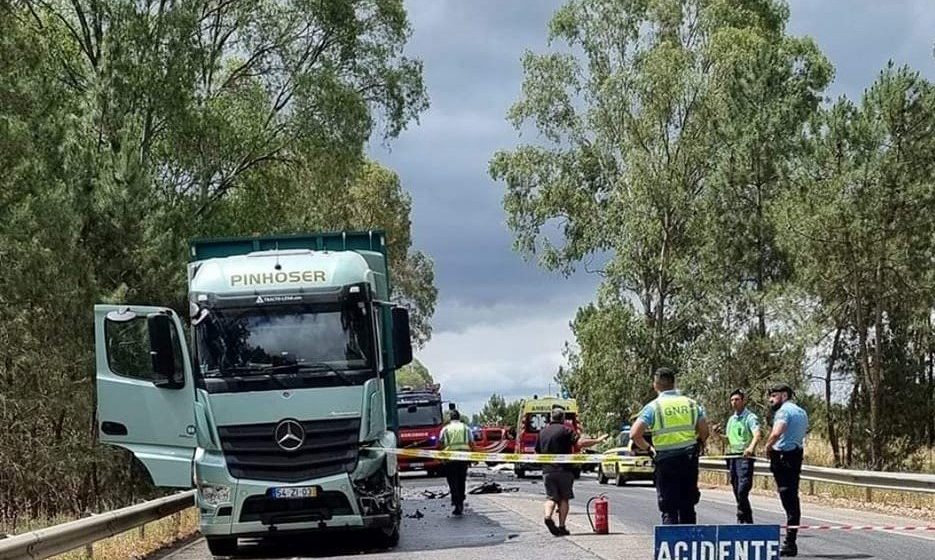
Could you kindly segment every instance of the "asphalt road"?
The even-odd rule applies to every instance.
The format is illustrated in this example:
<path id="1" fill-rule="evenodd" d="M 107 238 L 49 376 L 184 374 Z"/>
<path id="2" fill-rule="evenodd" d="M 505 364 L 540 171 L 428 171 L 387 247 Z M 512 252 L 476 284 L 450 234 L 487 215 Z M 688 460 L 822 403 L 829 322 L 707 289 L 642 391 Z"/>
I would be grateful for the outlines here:
<path id="1" fill-rule="evenodd" d="M 801 530 L 798 538 L 799 558 L 826 559 L 935 560 L 935 533 L 921 534 L 908 532 L 808 530 Z M 655 489 L 647 483 L 631 483 L 621 488 L 611 485 L 598 485 L 594 479 L 583 482 L 573 503 L 583 507 L 588 496 L 607 491 L 612 516 L 611 531 L 652 533 L 654 525 L 658 523 Z M 802 524 L 837 525 L 913 526 L 922 524 L 918 520 L 897 518 L 874 513 L 834 508 L 803 502 Z M 731 524 L 736 522 L 736 508 L 733 496 L 729 492 L 702 488 L 702 502 L 697 506 L 698 524 Z M 785 519 L 778 498 L 752 496 L 755 523 L 784 525 Z"/>
<path id="2" fill-rule="evenodd" d="M 598 484 L 595 478 L 586 474 L 575 486 L 576 494 L 568 524 L 573 536 L 564 538 L 551 537 L 541 522 L 542 483 L 537 479 L 517 480 L 511 472 L 493 473 L 484 469 L 472 470 L 468 485 L 469 489 L 488 479 L 495 481 L 505 488 L 518 488 L 516 492 L 469 496 L 466 515 L 460 518 L 451 516 L 447 499 L 430 499 L 430 492 L 444 490 L 444 480 L 407 476 L 404 480 L 404 522 L 400 545 L 392 550 L 378 550 L 354 533 L 330 535 L 326 538 L 280 540 L 272 543 L 242 541 L 241 558 L 329 558 L 355 556 L 376 560 L 423 558 L 502 560 L 534 558 L 538 560 L 604 559 L 641 560 L 652 558 L 652 531 L 658 520 L 654 489 L 648 484 L 632 483 L 625 487 Z M 799 558 L 830 559 L 935 560 L 935 534 L 879 532 L 801 531 L 799 537 Z M 805 503 L 803 524 L 918 525 L 917 521 L 872 513 L 833 508 Z M 698 511 L 700 524 L 729 524 L 735 521 L 735 508 L 732 496 L 723 490 L 703 489 Z M 602 492 L 607 494 L 610 505 L 610 535 L 594 535 L 590 531 L 584 509 L 587 499 Z M 755 520 L 760 523 L 782 524 L 783 516 L 777 499 L 755 496 L 753 500 Z M 212 558 L 202 538 L 158 557 L 169 560 L 196 560 Z"/>

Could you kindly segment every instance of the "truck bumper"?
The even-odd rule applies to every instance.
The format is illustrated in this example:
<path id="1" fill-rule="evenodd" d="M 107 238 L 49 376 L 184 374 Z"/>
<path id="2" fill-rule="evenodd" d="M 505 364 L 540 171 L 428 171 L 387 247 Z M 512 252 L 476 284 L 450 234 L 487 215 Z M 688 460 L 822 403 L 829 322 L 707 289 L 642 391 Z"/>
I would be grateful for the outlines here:
<path id="1" fill-rule="evenodd" d="M 196 478 L 199 484 L 196 501 L 200 514 L 200 527 L 203 535 L 214 536 L 256 537 L 340 529 L 360 529 L 386 527 L 393 524 L 395 516 L 384 514 L 363 515 L 350 478 L 344 473 L 318 479 L 294 483 L 231 478 L 221 455 L 207 452 L 201 455 L 196 465 Z M 290 499 L 274 499 L 266 496 L 270 487 L 313 486 L 318 489 L 318 496 L 314 498 Z M 221 486 L 229 488 L 230 500 L 215 503 L 208 503 L 201 486 Z"/>

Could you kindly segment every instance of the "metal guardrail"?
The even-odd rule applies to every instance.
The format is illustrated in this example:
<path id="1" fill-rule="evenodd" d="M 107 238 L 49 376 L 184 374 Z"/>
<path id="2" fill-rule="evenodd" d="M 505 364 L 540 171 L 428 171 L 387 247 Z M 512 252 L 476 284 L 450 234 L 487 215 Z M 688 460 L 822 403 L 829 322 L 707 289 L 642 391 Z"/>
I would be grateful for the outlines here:
<path id="1" fill-rule="evenodd" d="M 850 470 L 803 465 L 801 478 L 803 480 L 898 491 L 935 493 L 935 475 L 916 473 L 903 473 L 857 470 Z M 702 470 L 727 472 L 726 462 L 722 459 L 709 459 L 702 457 L 699 462 Z M 768 462 L 758 460 L 754 467 L 754 475 L 771 476 Z"/>
<path id="2" fill-rule="evenodd" d="M 47 528 L 14 536 L 0 540 L 0 560 L 43 559 L 72 550 L 141 526 L 193 506 L 195 490 L 185 492 L 112 511 L 99 514 Z"/>

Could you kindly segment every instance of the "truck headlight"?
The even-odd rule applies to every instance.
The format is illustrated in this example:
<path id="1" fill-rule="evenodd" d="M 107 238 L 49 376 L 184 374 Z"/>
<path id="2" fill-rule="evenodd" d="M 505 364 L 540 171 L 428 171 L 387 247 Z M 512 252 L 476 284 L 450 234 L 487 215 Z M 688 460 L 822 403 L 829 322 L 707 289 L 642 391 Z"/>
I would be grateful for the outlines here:
<path id="1" fill-rule="evenodd" d="M 230 501 L 230 488 L 225 486 L 206 484 L 199 485 L 199 492 L 203 502 L 208 505 L 212 506 L 216 506 L 221 503 Z"/>

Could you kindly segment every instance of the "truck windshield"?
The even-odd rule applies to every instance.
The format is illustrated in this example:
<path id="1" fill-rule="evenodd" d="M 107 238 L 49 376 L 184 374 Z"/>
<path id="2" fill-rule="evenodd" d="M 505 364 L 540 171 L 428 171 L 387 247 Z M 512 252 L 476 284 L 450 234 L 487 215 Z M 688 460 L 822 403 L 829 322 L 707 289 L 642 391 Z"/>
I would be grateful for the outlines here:
<path id="1" fill-rule="evenodd" d="M 430 405 L 400 405 L 398 409 L 399 426 L 401 427 L 439 426 L 442 422 L 442 411 L 440 402 Z"/>
<path id="2" fill-rule="evenodd" d="M 325 306 L 295 306 L 241 309 L 215 309 L 209 318 L 198 324 L 196 332 L 200 370 L 204 376 L 221 376 L 321 370 L 326 375 L 351 370 L 373 370 L 373 340 L 371 322 L 364 307 L 334 305 Z"/>

